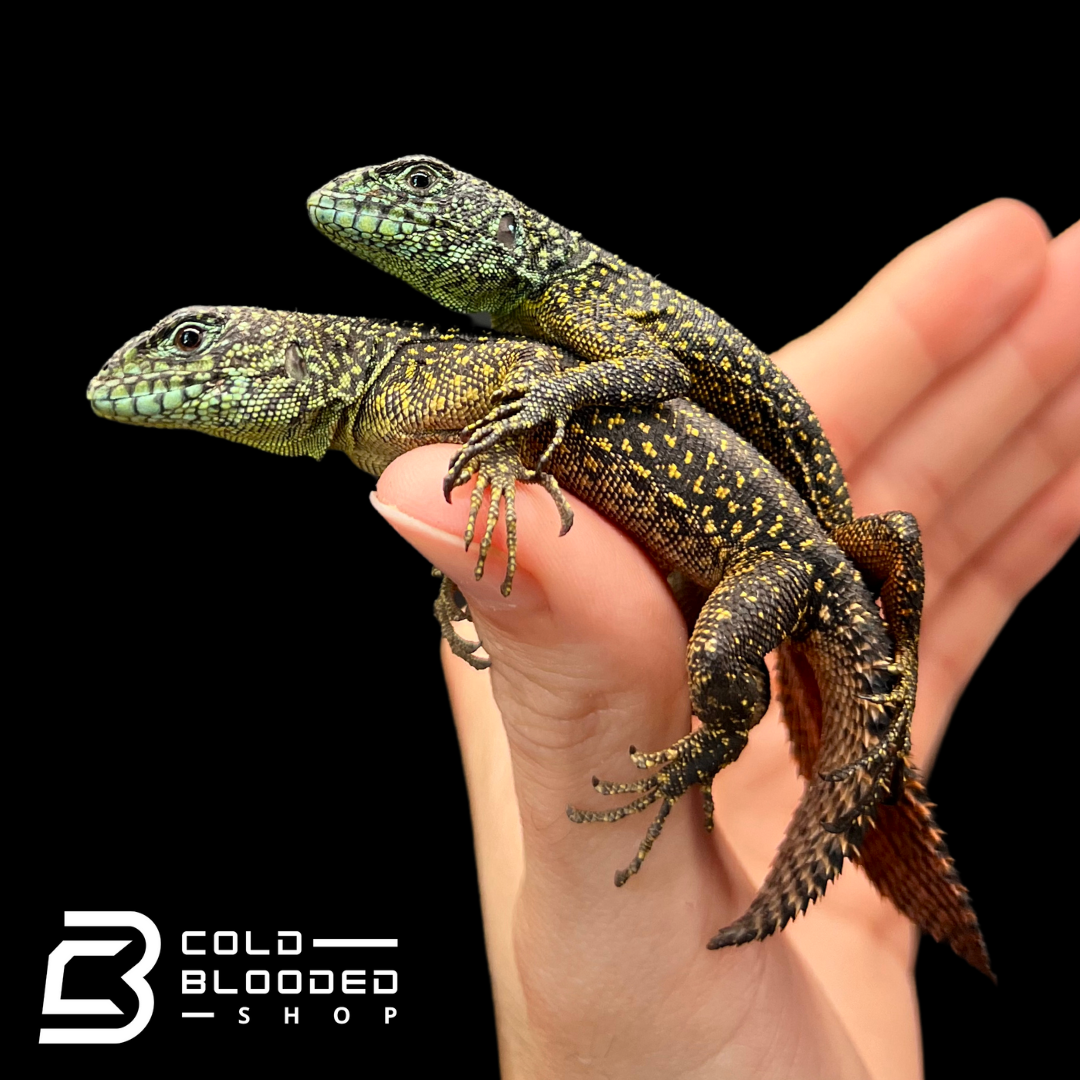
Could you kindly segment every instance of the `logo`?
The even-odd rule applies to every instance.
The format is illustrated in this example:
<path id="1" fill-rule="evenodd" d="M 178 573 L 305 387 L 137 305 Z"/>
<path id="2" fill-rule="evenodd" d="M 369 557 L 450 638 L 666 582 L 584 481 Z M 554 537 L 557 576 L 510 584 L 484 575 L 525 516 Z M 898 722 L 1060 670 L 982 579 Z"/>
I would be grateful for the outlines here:
<path id="1" fill-rule="evenodd" d="M 145 952 L 138 962 L 120 977 L 136 993 L 139 1008 L 130 1022 L 118 1028 L 41 1028 L 39 1043 L 116 1044 L 131 1040 L 143 1031 L 152 1017 L 154 1006 L 154 993 L 145 977 L 153 968 L 160 956 L 161 940 L 157 926 L 146 915 L 133 911 L 65 911 L 63 924 L 68 927 L 133 927 L 145 938 Z M 119 1015 L 123 1012 L 109 998 L 89 999 L 63 998 L 63 982 L 66 965 L 74 957 L 113 957 L 133 940 L 119 938 L 90 940 L 65 939 L 49 954 L 42 1015 Z"/>

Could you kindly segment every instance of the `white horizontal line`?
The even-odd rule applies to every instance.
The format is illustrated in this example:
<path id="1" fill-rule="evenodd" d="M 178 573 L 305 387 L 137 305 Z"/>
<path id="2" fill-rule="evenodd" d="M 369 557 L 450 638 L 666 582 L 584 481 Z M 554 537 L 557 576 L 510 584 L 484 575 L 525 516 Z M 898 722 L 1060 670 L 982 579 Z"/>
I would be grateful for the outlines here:
<path id="1" fill-rule="evenodd" d="M 182 1012 L 182 1018 L 213 1018 L 215 1014 L 212 1012 Z"/>
<path id="2" fill-rule="evenodd" d="M 380 938 L 376 939 L 362 938 L 314 938 L 313 947 L 398 947 L 398 938 Z"/>

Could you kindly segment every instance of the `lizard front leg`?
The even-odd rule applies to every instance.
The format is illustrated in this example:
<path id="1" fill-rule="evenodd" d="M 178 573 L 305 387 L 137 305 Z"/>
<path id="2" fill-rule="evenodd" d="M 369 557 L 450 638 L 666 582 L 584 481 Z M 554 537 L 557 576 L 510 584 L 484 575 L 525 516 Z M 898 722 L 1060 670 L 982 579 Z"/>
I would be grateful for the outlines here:
<path id="1" fill-rule="evenodd" d="M 517 447 L 498 443 L 487 447 L 472 457 L 450 484 L 452 472 L 443 483 L 450 490 L 475 478 L 476 482 L 470 498 L 470 512 L 464 535 L 465 547 L 469 548 L 476 535 L 478 521 L 485 491 L 490 490 L 490 500 L 480 544 L 474 576 L 478 580 L 482 577 L 501 511 L 504 507 L 507 542 L 507 567 L 501 590 L 504 596 L 509 596 L 516 569 L 516 554 L 517 544 L 515 492 L 517 482 L 539 484 L 547 490 L 559 512 L 562 525 L 560 535 L 565 535 L 573 521 L 573 513 L 553 476 L 525 466 Z"/>
<path id="2" fill-rule="evenodd" d="M 534 362 L 520 362 L 491 398 L 495 406 L 487 415 L 464 430 L 468 440 L 453 463 L 445 483 L 447 491 L 472 458 L 495 443 L 537 436 L 538 431 L 552 432 L 542 442 L 535 469 L 540 473 L 564 439 L 571 414 L 578 409 L 600 405 L 622 408 L 647 407 L 686 395 L 691 385 L 691 373 L 645 333 L 628 326 L 613 337 L 611 320 L 618 317 L 609 303 L 600 302 L 587 314 L 574 307 L 563 284 L 550 289 L 526 310 L 493 319 L 495 327 L 502 332 L 521 333 L 559 343 L 573 350 L 582 360 L 572 367 L 553 365 L 551 357 L 543 355 Z"/>
<path id="3" fill-rule="evenodd" d="M 516 552 L 517 545 L 515 491 L 517 482 L 539 483 L 549 492 L 559 511 L 562 524 L 561 536 L 570 528 L 574 515 L 554 478 L 524 466 L 517 448 L 497 443 L 480 452 L 456 480 L 454 487 L 475 478 L 476 482 L 470 498 L 470 511 L 464 537 L 467 550 L 477 533 L 477 523 L 483 503 L 484 492 L 490 489 L 491 497 L 480 543 L 475 575 L 477 581 L 482 577 L 501 510 L 505 509 L 507 544 L 507 569 L 501 589 L 504 596 L 510 593 L 517 565 Z M 473 655 L 482 642 L 467 639 L 458 634 L 453 623 L 469 619 L 468 606 L 459 602 L 457 585 L 435 567 L 432 575 L 442 580 L 433 611 L 452 652 L 480 671 L 489 668 L 490 660 Z"/>
<path id="4" fill-rule="evenodd" d="M 545 429 L 552 430 L 537 460 L 534 479 L 539 478 L 552 454 L 563 442 L 571 415 L 575 410 L 598 404 L 613 404 L 620 407 L 648 406 L 683 395 L 690 386 L 689 374 L 663 355 L 636 355 L 582 364 L 554 372 L 519 367 L 513 380 L 505 384 L 493 397 L 496 404 L 487 415 L 464 430 L 468 439 L 452 463 L 443 490 L 449 493 L 477 457 L 497 444 L 517 440 Z"/>
<path id="5" fill-rule="evenodd" d="M 432 576 L 441 579 L 440 589 L 434 605 L 434 613 L 440 627 L 443 638 L 447 641 L 453 653 L 467 662 L 477 670 L 484 670 L 490 667 L 490 660 L 473 655 L 481 646 L 481 642 L 464 638 L 456 632 L 453 623 L 461 621 L 471 620 L 467 604 L 458 603 L 458 587 L 436 567 L 432 567 Z"/>

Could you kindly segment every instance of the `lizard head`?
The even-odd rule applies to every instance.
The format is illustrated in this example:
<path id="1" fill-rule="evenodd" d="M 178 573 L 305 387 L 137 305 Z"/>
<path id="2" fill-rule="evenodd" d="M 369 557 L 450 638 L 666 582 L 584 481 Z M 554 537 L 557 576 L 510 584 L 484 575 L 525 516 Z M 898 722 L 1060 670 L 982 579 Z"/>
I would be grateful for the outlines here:
<path id="1" fill-rule="evenodd" d="M 174 312 L 147 331 L 131 339 L 111 357 L 88 387 L 87 396 L 95 413 L 110 419 L 153 426 L 190 428 L 281 454 L 321 457 L 329 447 L 335 424 L 345 405 L 361 396 L 373 350 L 365 345 L 362 320 L 343 321 L 253 308 L 189 307 Z"/>
<path id="2" fill-rule="evenodd" d="M 308 198 L 308 213 L 314 225 L 334 242 L 457 311 L 499 313 L 510 309 L 540 289 L 544 280 L 574 258 L 580 238 L 483 181 L 429 157 L 413 156 L 343 174 Z"/>

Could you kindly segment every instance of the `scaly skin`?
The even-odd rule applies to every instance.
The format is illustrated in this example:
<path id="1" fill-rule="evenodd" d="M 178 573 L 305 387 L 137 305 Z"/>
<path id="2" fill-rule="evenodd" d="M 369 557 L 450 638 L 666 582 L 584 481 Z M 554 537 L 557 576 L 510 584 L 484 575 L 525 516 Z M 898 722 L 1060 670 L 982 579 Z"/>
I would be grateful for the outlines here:
<path id="1" fill-rule="evenodd" d="M 718 770 L 736 759 L 770 700 L 765 654 L 783 644 L 788 661 L 803 668 L 790 682 L 807 693 L 789 703 L 808 785 L 764 885 L 745 916 L 712 938 L 711 948 L 759 939 L 782 927 L 822 893 L 847 858 L 861 858 L 884 890 L 923 925 L 985 971 L 989 970 L 977 922 L 925 802 L 912 799 L 916 781 L 899 785 L 893 772 L 911 773 L 905 758 L 875 775 L 854 768 L 828 780 L 820 772 L 877 751 L 889 726 L 888 692 L 894 671 L 892 644 L 862 578 L 791 486 L 760 452 L 695 403 L 678 399 L 663 406 L 583 409 L 571 416 L 543 474 L 534 465 L 547 448 L 547 437 L 523 431 L 454 460 L 456 483 L 477 477 L 468 529 L 471 536 L 486 487 L 492 492 L 477 569 L 479 577 L 502 505 L 507 522 L 509 592 L 515 560 L 514 493 L 516 482 L 543 482 L 570 524 L 560 483 L 633 535 L 663 569 L 676 573 L 703 596 L 687 650 L 692 709 L 703 725 L 663 751 L 631 754 L 636 766 L 656 771 L 634 783 L 595 782 L 600 794 L 632 793 L 634 800 L 607 812 L 568 809 L 573 821 L 613 821 L 658 803 L 658 812 L 630 865 L 616 876 L 619 885 L 638 870 L 675 802 L 694 784 L 702 785 L 708 829 L 712 827 L 711 784 Z M 424 443 L 465 440 L 492 408 L 538 377 L 554 378 L 583 368 L 576 358 L 534 340 L 456 335 L 416 326 L 239 308 L 180 310 L 120 348 L 91 383 L 87 395 L 98 414 L 131 423 L 191 428 L 279 453 L 320 457 L 329 449 L 343 450 L 358 466 L 377 475 L 395 456 Z M 444 582 L 436 609 L 444 634 L 464 657 L 476 646 L 457 637 L 451 624 L 463 614 L 453 602 L 453 584 Z M 904 879 L 929 873 L 939 905 L 932 912 L 905 902 Z M 874 818 L 892 812 L 887 831 L 874 828 Z M 901 793 L 896 807 L 881 804 L 893 789 Z"/>
<path id="2" fill-rule="evenodd" d="M 344 174 L 308 197 L 309 216 L 317 228 L 339 245 L 459 312 L 490 312 L 495 330 L 529 335 L 564 346 L 591 363 L 522 385 L 513 400 L 499 402 L 470 437 L 447 477 L 447 493 L 471 455 L 507 437 L 543 431 L 549 440 L 537 464 L 541 469 L 560 442 L 573 411 L 589 405 L 644 406 L 682 396 L 695 400 L 762 451 L 799 492 L 828 533 L 881 591 L 883 611 L 896 643 L 893 686 L 880 697 L 892 714 L 887 736 L 870 751 L 829 774 L 836 781 L 862 767 L 877 781 L 908 756 L 917 682 L 917 651 L 924 579 L 918 528 L 911 515 L 896 513 L 854 520 L 842 470 L 816 417 L 798 390 L 768 357 L 716 313 L 477 178 L 430 158 L 414 156 Z M 799 759 L 804 774 L 812 763 Z"/>

